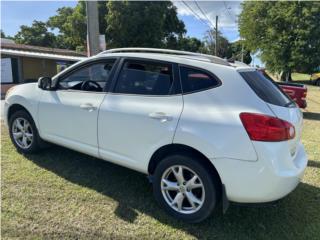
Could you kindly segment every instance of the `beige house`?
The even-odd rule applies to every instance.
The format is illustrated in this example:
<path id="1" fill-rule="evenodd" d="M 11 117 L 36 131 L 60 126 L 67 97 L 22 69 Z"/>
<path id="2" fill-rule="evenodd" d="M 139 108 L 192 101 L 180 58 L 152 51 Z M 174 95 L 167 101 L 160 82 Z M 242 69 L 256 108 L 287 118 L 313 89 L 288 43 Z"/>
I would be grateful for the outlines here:
<path id="1" fill-rule="evenodd" d="M 15 44 L 12 40 L 5 39 L 1 39 L 1 46 L 0 50 L 1 58 L 1 94 L 4 95 L 8 88 L 16 84 L 36 81 L 41 76 L 47 76 L 51 77 L 63 69 L 86 57 L 85 53 L 79 53 L 74 51 L 63 49 L 49 48 L 19 44 Z"/>

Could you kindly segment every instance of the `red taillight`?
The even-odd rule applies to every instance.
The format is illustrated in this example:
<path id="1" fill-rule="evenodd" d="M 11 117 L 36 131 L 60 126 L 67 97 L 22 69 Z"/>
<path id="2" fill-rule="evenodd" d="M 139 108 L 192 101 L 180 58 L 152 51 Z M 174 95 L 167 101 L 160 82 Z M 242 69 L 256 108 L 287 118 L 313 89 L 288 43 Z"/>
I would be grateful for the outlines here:
<path id="1" fill-rule="evenodd" d="M 274 117 L 260 114 L 252 113 L 241 113 L 240 118 L 251 140 L 258 141 L 268 141 L 272 142 L 289 140 L 295 138 L 295 130 L 294 126 L 290 123 L 284 120 Z"/>

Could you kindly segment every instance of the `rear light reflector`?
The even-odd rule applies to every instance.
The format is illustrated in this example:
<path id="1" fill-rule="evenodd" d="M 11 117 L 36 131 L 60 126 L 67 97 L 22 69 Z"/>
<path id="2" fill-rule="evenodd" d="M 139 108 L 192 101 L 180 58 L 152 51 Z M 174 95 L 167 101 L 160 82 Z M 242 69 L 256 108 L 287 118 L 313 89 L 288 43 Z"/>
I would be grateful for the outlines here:
<path id="1" fill-rule="evenodd" d="M 290 123 L 284 120 L 271 116 L 253 113 L 241 113 L 240 118 L 251 140 L 258 141 L 262 141 L 273 142 L 289 140 L 295 138 L 295 130 L 294 126 Z"/>
<path id="2" fill-rule="evenodd" d="M 307 95 L 307 89 L 304 93 L 303 91 L 303 97 L 306 97 Z"/>

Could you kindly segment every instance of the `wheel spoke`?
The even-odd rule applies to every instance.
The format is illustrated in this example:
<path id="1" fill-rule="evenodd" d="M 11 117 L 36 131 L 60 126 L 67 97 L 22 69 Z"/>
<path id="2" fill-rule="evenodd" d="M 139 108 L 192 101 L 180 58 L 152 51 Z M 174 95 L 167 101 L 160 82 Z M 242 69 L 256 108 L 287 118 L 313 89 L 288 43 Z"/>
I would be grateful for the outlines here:
<path id="1" fill-rule="evenodd" d="M 22 138 L 22 144 L 25 148 L 26 147 L 28 146 L 27 142 L 27 138 L 28 137 L 24 136 Z"/>
<path id="2" fill-rule="evenodd" d="M 191 189 L 198 188 L 204 186 L 200 183 L 196 183 L 196 181 L 198 178 L 197 174 L 196 176 L 195 174 L 191 179 L 187 181 L 186 186 L 187 188 L 191 190 Z"/>
<path id="3" fill-rule="evenodd" d="M 176 167 L 173 167 L 172 170 L 175 176 L 175 177 L 177 180 L 179 184 L 183 184 L 185 180 L 184 179 L 183 172 L 183 168 L 180 166 Z M 176 168 L 178 168 L 178 171 L 176 171 Z"/>
<path id="4" fill-rule="evenodd" d="M 182 207 L 183 199 L 184 201 L 184 196 L 183 194 L 179 192 L 175 197 L 172 202 L 171 205 L 177 205 L 178 211 L 181 211 Z"/>
<path id="5" fill-rule="evenodd" d="M 192 207 L 193 208 L 197 207 L 195 205 L 195 204 L 199 205 L 203 202 L 195 196 L 192 192 L 186 192 L 186 196 L 188 200 Z"/>
<path id="6" fill-rule="evenodd" d="M 24 127 L 24 131 L 28 131 L 28 129 L 30 126 L 29 122 L 25 121 L 24 124 L 23 129 Z"/>
<path id="7" fill-rule="evenodd" d="M 166 179 L 162 179 L 162 182 L 166 185 L 162 187 L 162 190 L 177 191 L 179 190 L 179 187 L 177 182 L 173 182 Z"/>
<path id="8" fill-rule="evenodd" d="M 31 141 L 32 141 L 33 137 L 33 134 L 29 133 L 25 133 L 26 138 Z"/>
<path id="9" fill-rule="evenodd" d="M 21 132 L 14 132 L 12 133 L 14 138 L 16 139 L 20 139 L 23 135 L 23 133 Z"/>
<path id="10" fill-rule="evenodd" d="M 22 131 L 23 129 L 23 123 L 22 125 L 19 119 L 16 120 L 16 125 L 18 129 Z"/>

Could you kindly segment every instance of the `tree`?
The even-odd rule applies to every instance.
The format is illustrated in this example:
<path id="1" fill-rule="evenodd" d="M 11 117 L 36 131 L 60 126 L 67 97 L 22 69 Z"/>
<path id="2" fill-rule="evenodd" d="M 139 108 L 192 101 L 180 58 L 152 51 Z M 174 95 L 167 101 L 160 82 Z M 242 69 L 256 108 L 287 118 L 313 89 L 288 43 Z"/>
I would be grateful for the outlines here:
<path id="1" fill-rule="evenodd" d="M 87 26 L 86 11 L 86 3 L 83 1 L 79 1 L 75 8 L 67 7 L 62 7 L 57 10 L 57 15 L 50 17 L 47 23 L 51 29 L 58 29 L 59 31 L 58 39 L 59 47 L 63 48 L 76 49 L 85 49 L 86 47 Z M 107 1 L 98 1 L 99 28 L 100 34 L 105 34 L 106 24 L 106 16 L 108 12 L 107 5 Z"/>
<path id="2" fill-rule="evenodd" d="M 243 62 L 247 64 L 250 64 L 252 60 L 250 53 L 250 50 L 247 48 L 244 40 L 238 40 L 240 41 L 233 42 L 231 45 L 232 57 L 230 57 L 234 60 L 241 61 L 242 59 L 242 49 L 243 51 Z"/>
<path id="3" fill-rule="evenodd" d="M 0 30 L 1 34 L 1 38 L 5 38 L 6 37 L 5 34 L 2 29 Z"/>
<path id="4" fill-rule="evenodd" d="M 106 34 L 107 45 L 109 48 L 114 47 L 164 47 L 171 45 L 178 44 L 179 38 L 186 32 L 184 24 L 181 20 L 178 19 L 176 7 L 170 1 L 147 2 L 119 1 L 111 1 L 107 3 L 108 11 L 106 18 L 107 23 Z"/>
<path id="5" fill-rule="evenodd" d="M 196 38 L 192 37 L 183 37 L 179 39 L 178 44 L 178 49 L 180 50 L 194 52 L 202 52 L 204 47 L 204 43 L 200 40 Z"/>
<path id="6" fill-rule="evenodd" d="M 33 21 L 32 25 L 31 27 L 24 25 L 21 26 L 19 31 L 14 37 L 15 42 L 18 43 L 31 45 L 40 46 L 51 47 L 55 47 L 56 40 L 54 34 L 48 31 L 48 30 L 45 23 L 40 21 Z"/>
<path id="7" fill-rule="evenodd" d="M 200 40 L 196 38 L 192 37 L 187 37 L 183 36 L 181 37 L 177 37 L 179 38 L 174 37 L 166 39 L 165 46 L 165 48 L 177 50 L 187 51 L 194 52 L 203 52 L 205 47 L 203 42 Z"/>
<path id="8" fill-rule="evenodd" d="M 223 36 L 222 36 L 221 32 L 218 31 L 218 43 L 217 56 L 222 58 L 226 58 L 228 59 L 232 57 L 232 52 L 231 45 L 227 39 Z M 215 55 L 215 47 L 216 41 L 215 30 L 212 29 L 207 31 L 205 37 L 205 42 L 207 49 L 207 53 L 210 54 Z"/>
<path id="9" fill-rule="evenodd" d="M 59 30 L 58 41 L 59 47 L 62 48 L 75 49 L 79 46 L 86 46 L 86 41 L 87 29 L 86 29 L 85 2 L 79 2 L 75 8 L 67 7 L 58 8 L 57 12 L 58 14 L 52 17 L 50 17 L 47 23 L 51 29 L 55 29 L 55 28 Z"/>
<path id="10" fill-rule="evenodd" d="M 306 1 L 288 2 L 283 1 L 275 2 L 262 2 L 258 1 L 253 2 L 245 1 L 242 5 L 243 9 L 239 17 L 239 23 L 240 35 L 244 38 L 249 49 L 253 51 L 260 51 L 262 61 L 266 63 L 266 67 L 273 72 L 283 72 L 286 79 L 291 80 L 291 71 L 300 71 L 310 73 L 319 65 L 320 59 L 320 30 L 319 26 L 320 18 L 320 2 L 304 2 Z"/>

